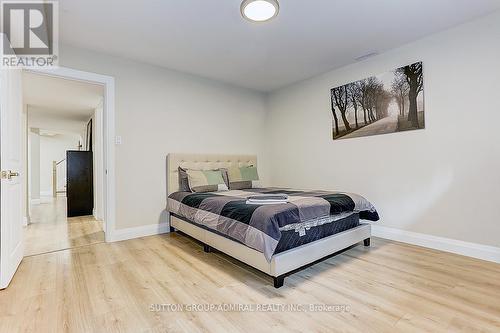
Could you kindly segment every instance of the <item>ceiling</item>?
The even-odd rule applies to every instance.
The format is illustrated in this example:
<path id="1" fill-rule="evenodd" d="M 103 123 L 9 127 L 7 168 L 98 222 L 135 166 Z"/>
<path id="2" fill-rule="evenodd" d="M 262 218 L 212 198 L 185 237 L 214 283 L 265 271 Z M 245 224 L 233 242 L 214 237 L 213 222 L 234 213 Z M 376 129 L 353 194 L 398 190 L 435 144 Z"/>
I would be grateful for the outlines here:
<path id="1" fill-rule="evenodd" d="M 41 130 L 41 133 L 45 132 L 49 132 L 53 134 L 61 134 L 65 135 L 74 134 L 80 135 L 85 132 L 88 118 L 84 121 L 78 120 L 73 120 L 59 116 L 46 113 L 44 109 L 39 109 L 35 107 L 29 107 L 28 120 L 28 126 L 31 128 L 36 128 Z"/>
<path id="2" fill-rule="evenodd" d="M 36 113 L 50 119 L 63 119 L 76 122 L 81 121 L 87 121 L 100 102 L 104 91 L 102 86 L 83 82 L 53 77 L 24 71 L 23 74 L 23 94 L 24 104 L 28 104 L 30 113 Z"/>
<path id="3" fill-rule="evenodd" d="M 270 91 L 354 62 L 356 58 L 372 52 L 380 53 L 500 9 L 500 0 L 280 0 L 280 15 L 269 23 L 257 24 L 248 22 L 240 16 L 240 0 L 106 0 L 66 0 L 60 2 L 61 9 L 60 36 L 62 43 L 170 68 L 262 91 Z"/>

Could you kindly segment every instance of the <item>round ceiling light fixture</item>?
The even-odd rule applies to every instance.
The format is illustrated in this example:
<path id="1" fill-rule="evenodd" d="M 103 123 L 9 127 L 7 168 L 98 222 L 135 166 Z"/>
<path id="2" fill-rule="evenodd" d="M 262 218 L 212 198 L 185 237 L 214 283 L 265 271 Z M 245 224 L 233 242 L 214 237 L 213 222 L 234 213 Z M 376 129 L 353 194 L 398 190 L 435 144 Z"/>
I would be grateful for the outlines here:
<path id="1" fill-rule="evenodd" d="M 279 11 L 279 4 L 277 0 L 244 0 L 241 5 L 241 13 L 244 18 L 250 21 L 255 22 L 263 22 L 268 21 L 272 19 L 278 15 Z"/>

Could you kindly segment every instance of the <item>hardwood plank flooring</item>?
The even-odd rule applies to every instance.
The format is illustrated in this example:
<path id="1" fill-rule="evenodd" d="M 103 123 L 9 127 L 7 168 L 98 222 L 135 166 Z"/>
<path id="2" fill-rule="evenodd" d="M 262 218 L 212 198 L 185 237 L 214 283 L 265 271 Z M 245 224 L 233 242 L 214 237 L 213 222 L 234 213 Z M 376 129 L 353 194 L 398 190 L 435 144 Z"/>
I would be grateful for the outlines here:
<path id="1" fill-rule="evenodd" d="M 96 220 L 93 216 L 89 216 L 66 218 L 66 199 L 63 195 L 55 198 L 44 197 L 41 204 L 33 205 L 31 211 L 31 222 L 25 229 L 25 256 L 29 256 L 38 254 L 66 249 L 92 244 L 104 242 L 104 234 L 101 221 Z"/>
<path id="2" fill-rule="evenodd" d="M 114 243 L 101 243 L 25 258 L 8 289 L 0 291 L 0 332 L 282 332 L 500 332 L 500 265 L 456 255 L 374 238 L 370 248 L 358 246 L 286 278 L 284 287 L 275 290 L 269 277 L 218 252 L 204 253 L 201 244 L 185 235 L 175 233 Z M 252 311 L 150 311 L 162 309 L 160 305 L 151 308 L 156 304 L 178 304 L 188 306 L 194 304 L 241 304 L 247 306 L 283 304 L 310 305 L 346 305 L 345 311 Z"/>

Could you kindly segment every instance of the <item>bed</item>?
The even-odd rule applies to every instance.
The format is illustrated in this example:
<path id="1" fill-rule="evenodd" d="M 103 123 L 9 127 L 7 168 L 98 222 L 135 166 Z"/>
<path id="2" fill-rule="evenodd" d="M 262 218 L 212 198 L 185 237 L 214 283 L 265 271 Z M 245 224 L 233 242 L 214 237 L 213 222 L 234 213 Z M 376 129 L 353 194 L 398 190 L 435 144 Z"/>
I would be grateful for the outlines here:
<path id="1" fill-rule="evenodd" d="M 202 193 L 183 192 L 179 190 L 179 177 L 178 168 L 198 170 L 210 170 L 233 167 L 257 166 L 257 157 L 252 155 L 178 154 L 168 154 L 167 159 L 167 209 L 169 213 L 171 231 L 178 230 L 202 242 L 206 253 L 216 249 L 253 267 L 272 277 L 276 288 L 283 286 L 285 277 L 300 269 L 306 267 L 362 241 L 366 247 L 370 245 L 371 229 L 370 224 L 359 222 L 363 219 L 378 221 L 378 214 L 372 204 L 357 194 L 340 192 L 295 190 L 279 188 L 258 188 L 239 190 Z M 289 195 L 289 204 L 259 206 L 246 204 L 246 199 L 249 195 L 283 193 Z"/>

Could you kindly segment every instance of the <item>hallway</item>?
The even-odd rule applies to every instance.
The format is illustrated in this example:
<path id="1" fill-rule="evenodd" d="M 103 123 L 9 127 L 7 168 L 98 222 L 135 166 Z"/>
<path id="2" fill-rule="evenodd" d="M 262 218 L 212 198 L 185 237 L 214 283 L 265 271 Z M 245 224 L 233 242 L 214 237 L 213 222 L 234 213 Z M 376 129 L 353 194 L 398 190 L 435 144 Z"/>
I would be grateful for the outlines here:
<path id="1" fill-rule="evenodd" d="M 42 202 L 37 205 L 33 205 L 31 211 L 31 223 L 26 227 L 25 234 L 25 250 L 24 255 L 29 256 L 72 248 L 104 242 L 104 235 L 102 222 L 97 220 L 92 216 L 87 216 L 68 218 L 66 216 L 66 197 L 59 196 L 55 198 L 49 197 L 42 197 Z"/>

